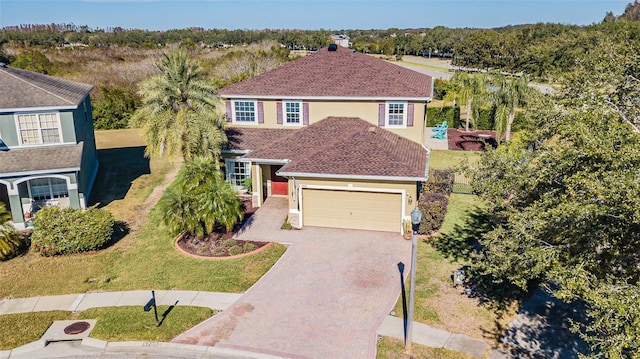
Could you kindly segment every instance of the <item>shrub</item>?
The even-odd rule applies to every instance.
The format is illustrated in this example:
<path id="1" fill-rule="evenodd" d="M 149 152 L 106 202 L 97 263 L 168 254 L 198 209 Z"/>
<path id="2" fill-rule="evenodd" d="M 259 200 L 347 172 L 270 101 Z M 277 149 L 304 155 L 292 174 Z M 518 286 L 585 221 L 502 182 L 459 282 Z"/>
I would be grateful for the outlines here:
<path id="1" fill-rule="evenodd" d="M 460 125 L 460 106 L 446 106 L 442 107 L 427 107 L 427 116 L 426 127 L 434 127 L 446 120 L 449 128 L 458 128 Z"/>
<path id="2" fill-rule="evenodd" d="M 430 169 L 429 173 L 429 177 L 426 183 L 424 183 L 423 191 L 427 193 L 438 193 L 446 195 L 450 195 L 452 191 L 455 180 L 455 171 L 451 169 Z"/>
<path id="3" fill-rule="evenodd" d="M 196 159 L 186 163 L 179 173 L 174 183 L 169 186 L 158 203 L 158 210 L 169 230 L 172 234 L 176 235 L 184 231 L 202 237 L 212 232 L 217 225 L 222 226 L 228 231 L 243 218 L 244 212 L 242 200 L 238 197 L 231 184 L 225 181 L 216 167 L 216 160 Z"/>
<path id="4" fill-rule="evenodd" d="M 82 209 L 53 207 L 41 209 L 37 214 L 31 239 L 34 250 L 45 256 L 51 256 L 63 254 L 77 253 L 100 249 L 110 241 L 114 225 L 114 220 L 111 212 L 93 207 L 83 211 Z"/>
<path id="5" fill-rule="evenodd" d="M 421 234 L 428 234 L 440 228 L 444 220 L 447 209 L 448 201 L 448 197 L 440 193 L 432 193 L 422 192 L 418 204 L 419 209 L 422 211 L 423 215 L 418 232 Z"/>
<path id="6" fill-rule="evenodd" d="M 234 239 L 230 238 L 223 241 L 222 246 L 225 248 L 230 248 L 236 245 L 236 241 Z"/>
<path id="7" fill-rule="evenodd" d="M 225 248 L 218 247 L 214 247 L 212 250 L 212 254 L 215 256 L 219 256 L 225 254 Z"/>
<path id="8" fill-rule="evenodd" d="M 489 107 L 487 108 L 483 108 L 479 109 L 478 114 L 478 118 L 475 119 L 475 125 L 474 130 L 494 130 L 494 108 Z"/>
<path id="9" fill-rule="evenodd" d="M 229 249 L 229 254 L 233 256 L 234 255 L 238 255 L 242 253 L 243 253 L 243 249 L 240 246 L 236 245 L 230 248 Z"/>
<path id="10" fill-rule="evenodd" d="M 251 252 L 255 250 L 256 250 L 257 246 L 255 244 L 251 243 L 246 243 L 244 247 L 244 252 L 246 253 Z"/>
<path id="11" fill-rule="evenodd" d="M 0 261 L 8 260 L 8 259 L 12 258 L 18 254 L 24 246 L 24 241 L 18 232 L 14 230 L 11 226 L 7 225 L 0 225 Z"/>

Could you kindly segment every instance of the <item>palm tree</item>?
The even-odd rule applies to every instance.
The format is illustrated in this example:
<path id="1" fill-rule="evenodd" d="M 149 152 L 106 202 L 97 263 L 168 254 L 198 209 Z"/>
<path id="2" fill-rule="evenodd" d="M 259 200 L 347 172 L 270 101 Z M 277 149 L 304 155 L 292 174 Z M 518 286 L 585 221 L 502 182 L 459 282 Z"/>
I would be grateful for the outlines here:
<path id="1" fill-rule="evenodd" d="M 508 80 L 503 76 L 498 77 L 499 87 L 493 96 L 494 116 L 497 140 L 499 141 L 504 133 L 506 141 L 509 141 L 511 133 L 511 127 L 515 118 L 516 112 L 519 108 L 525 105 L 532 92 L 529 86 L 529 81 L 528 76 L 524 75 L 514 80 Z"/>
<path id="2" fill-rule="evenodd" d="M 6 208 L 4 203 L 0 201 L 0 260 L 5 260 L 13 257 L 20 247 L 21 247 L 22 243 L 18 232 L 14 230 L 8 222 L 12 217 L 10 212 Z"/>
<path id="3" fill-rule="evenodd" d="M 142 83 L 138 91 L 142 99 L 140 107 L 131 118 L 131 125 L 142 127 L 147 144 L 146 155 L 150 157 L 175 156 L 181 155 L 185 160 L 189 161 L 196 157 L 211 158 L 219 158 L 221 147 L 226 141 L 225 129 L 226 125 L 222 108 L 222 101 L 217 95 L 215 87 L 202 77 L 198 61 L 192 61 L 184 50 L 168 54 L 164 54 L 164 58 L 157 65 L 163 74 Z"/>
<path id="4" fill-rule="evenodd" d="M 159 202 L 159 210 L 171 232 L 175 234 L 185 231 L 201 237 L 213 231 L 216 225 L 221 225 L 228 231 L 232 229 L 235 224 L 242 219 L 244 214 L 242 202 L 230 184 L 224 180 L 216 167 L 217 160 L 208 160 L 197 158 L 192 161 L 186 163 L 179 173 L 175 181 L 166 191 Z"/>
<path id="5" fill-rule="evenodd" d="M 452 77 L 451 81 L 455 84 L 458 90 L 452 95 L 457 99 L 466 104 L 466 116 L 465 131 L 469 131 L 469 126 L 470 122 L 474 123 L 475 115 L 477 115 L 478 101 L 473 101 L 486 93 L 486 82 L 483 74 L 470 75 L 465 72 L 458 72 Z"/>

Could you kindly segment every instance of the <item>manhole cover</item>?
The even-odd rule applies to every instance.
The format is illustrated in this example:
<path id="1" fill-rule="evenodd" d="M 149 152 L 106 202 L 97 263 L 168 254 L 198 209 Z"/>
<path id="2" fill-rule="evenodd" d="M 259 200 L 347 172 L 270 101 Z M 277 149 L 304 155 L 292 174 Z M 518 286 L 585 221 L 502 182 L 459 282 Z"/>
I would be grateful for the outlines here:
<path id="1" fill-rule="evenodd" d="M 64 329 L 64 333 L 68 335 L 74 335 L 82 333 L 88 329 L 89 329 L 90 325 L 88 322 L 82 321 L 80 322 L 76 322 L 65 327 Z"/>

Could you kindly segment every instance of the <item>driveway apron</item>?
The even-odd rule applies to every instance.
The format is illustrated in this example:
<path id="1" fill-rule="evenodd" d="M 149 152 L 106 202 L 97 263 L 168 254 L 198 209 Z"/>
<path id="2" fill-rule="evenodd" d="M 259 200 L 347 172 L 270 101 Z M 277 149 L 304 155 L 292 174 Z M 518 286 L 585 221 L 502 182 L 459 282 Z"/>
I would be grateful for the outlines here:
<path id="1" fill-rule="evenodd" d="M 402 262 L 406 265 L 405 275 L 410 264 L 411 243 L 395 233 L 376 232 L 307 227 L 299 231 L 286 231 L 286 238 L 295 234 L 295 239 L 277 264 L 236 302 L 224 311 L 175 338 L 172 342 L 204 345 L 245 350 L 254 352 L 294 358 L 374 358 L 376 348 L 376 330 L 394 306 L 400 291 L 400 276 L 397 263 Z M 242 235 L 243 239 L 250 239 L 252 231 L 261 231 L 258 221 Z"/>

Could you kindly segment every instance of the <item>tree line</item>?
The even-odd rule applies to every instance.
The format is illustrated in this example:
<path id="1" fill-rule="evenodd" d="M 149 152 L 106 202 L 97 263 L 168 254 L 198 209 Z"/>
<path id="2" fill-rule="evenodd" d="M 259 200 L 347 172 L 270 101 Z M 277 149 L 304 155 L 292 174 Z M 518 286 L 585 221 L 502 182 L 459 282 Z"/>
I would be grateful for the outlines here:
<path id="1" fill-rule="evenodd" d="M 574 69 L 578 59 L 582 54 L 602 51 L 602 45 L 610 43 L 636 43 L 640 37 L 639 13 L 640 4 L 636 1 L 627 5 L 623 14 L 617 17 L 611 12 L 605 14 L 601 22 L 587 26 L 582 26 L 548 23 L 517 25 L 491 29 L 451 28 L 440 26 L 430 28 L 402 29 L 398 28 L 361 30 L 362 29 L 308 30 L 266 29 L 260 30 L 240 29 L 236 30 L 192 28 L 163 31 L 152 31 L 119 28 L 97 29 L 69 24 L 29 25 L 6 27 L 0 30 L 0 45 L 16 48 L 52 48 L 72 44 L 80 44 L 92 47 L 107 47 L 114 46 L 140 48 L 165 48 L 171 44 L 195 47 L 219 47 L 248 44 L 271 40 L 291 49 L 316 49 L 327 46 L 333 33 L 341 33 L 349 36 L 355 50 L 360 52 L 400 56 L 405 55 L 434 56 L 450 58 L 454 65 L 470 68 L 511 73 L 525 73 L 538 80 L 555 81 Z"/>

